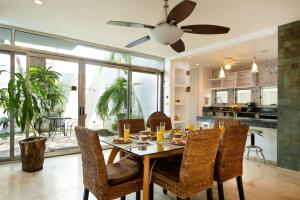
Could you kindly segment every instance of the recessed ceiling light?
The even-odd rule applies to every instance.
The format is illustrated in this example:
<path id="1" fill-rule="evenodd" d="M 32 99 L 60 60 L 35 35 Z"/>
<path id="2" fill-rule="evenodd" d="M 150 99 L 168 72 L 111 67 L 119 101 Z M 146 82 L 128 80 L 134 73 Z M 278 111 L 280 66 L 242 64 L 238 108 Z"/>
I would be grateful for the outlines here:
<path id="1" fill-rule="evenodd" d="M 199 66 L 201 64 L 198 63 L 195 65 Z"/>
<path id="2" fill-rule="evenodd" d="M 43 3 L 43 1 L 41 0 L 34 0 L 34 3 L 38 5 L 42 5 Z"/>

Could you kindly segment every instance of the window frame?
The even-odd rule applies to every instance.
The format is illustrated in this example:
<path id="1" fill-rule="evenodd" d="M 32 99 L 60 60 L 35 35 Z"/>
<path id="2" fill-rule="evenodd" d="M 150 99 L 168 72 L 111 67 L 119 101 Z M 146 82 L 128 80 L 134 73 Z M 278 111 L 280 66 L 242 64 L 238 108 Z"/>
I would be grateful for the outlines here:
<path id="1" fill-rule="evenodd" d="M 227 102 L 223 102 L 222 100 L 222 105 L 228 105 L 229 103 L 229 90 L 215 90 L 214 99 L 214 104 L 217 105 L 218 105 L 217 100 L 217 93 L 220 92 L 227 92 Z"/>
<path id="2" fill-rule="evenodd" d="M 260 102 L 261 106 L 278 106 L 278 87 L 276 86 L 272 86 L 268 87 L 261 87 L 260 90 Z M 263 104 L 263 90 L 265 89 L 276 89 L 277 91 L 277 98 L 276 96 L 277 101 L 276 105 L 268 104 Z"/>
<path id="3" fill-rule="evenodd" d="M 249 102 L 252 102 L 252 89 L 250 88 L 246 88 L 244 89 L 235 89 L 235 103 L 241 105 L 245 104 Z M 250 91 L 250 100 L 246 102 L 238 102 L 238 91 L 245 91 L 248 90 Z"/>

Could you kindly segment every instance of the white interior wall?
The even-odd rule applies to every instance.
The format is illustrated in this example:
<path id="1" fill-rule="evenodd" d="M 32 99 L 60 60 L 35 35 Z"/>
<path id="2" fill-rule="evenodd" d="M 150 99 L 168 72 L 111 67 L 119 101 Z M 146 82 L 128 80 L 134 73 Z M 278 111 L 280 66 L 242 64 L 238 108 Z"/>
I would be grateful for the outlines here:
<path id="1" fill-rule="evenodd" d="M 165 62 L 165 66 L 163 88 L 163 92 L 164 98 L 163 96 L 164 102 L 164 107 L 163 105 L 164 110 L 163 111 L 167 116 L 171 116 L 171 106 L 170 102 L 171 94 L 171 64 L 170 60 L 166 59 Z"/>
<path id="2" fill-rule="evenodd" d="M 189 109 L 188 118 L 190 123 L 194 123 L 193 124 L 195 127 L 197 123 L 196 117 L 198 116 L 198 108 L 200 103 L 201 105 L 201 101 L 199 101 L 199 96 L 201 93 L 201 88 L 199 82 L 200 69 L 191 69 L 190 74 L 190 83 L 191 91 L 189 95 L 190 97 L 190 102 L 187 106 L 188 111 Z"/>

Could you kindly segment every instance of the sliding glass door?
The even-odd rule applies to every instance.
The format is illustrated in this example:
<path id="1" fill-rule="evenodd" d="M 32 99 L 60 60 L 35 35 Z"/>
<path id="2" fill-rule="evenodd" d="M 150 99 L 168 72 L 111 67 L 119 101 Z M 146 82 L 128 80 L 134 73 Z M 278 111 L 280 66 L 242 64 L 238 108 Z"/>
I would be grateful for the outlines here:
<path id="1" fill-rule="evenodd" d="M 67 153 L 71 153 L 79 151 L 74 129 L 78 125 L 85 126 L 97 131 L 100 137 L 105 137 L 114 135 L 118 133 L 117 123 L 119 119 L 128 118 L 144 118 L 146 121 L 151 113 L 160 110 L 160 73 L 155 73 L 136 71 L 127 66 L 97 62 L 52 55 L 36 53 L 19 54 L 14 52 L 0 52 L 0 71 L 1 69 L 0 82 L 1 97 L 0 106 L 0 160 L 18 158 L 20 154 L 19 141 L 35 134 L 47 137 L 46 148 L 46 155 L 57 155 Z M 17 73 L 21 76 L 26 77 L 30 79 L 30 88 L 32 93 L 36 98 L 40 109 L 36 114 L 33 122 L 29 128 L 23 131 L 18 126 L 14 119 L 6 110 L 6 105 L 5 101 L 8 97 L 7 89 L 9 81 L 13 78 L 18 80 Z"/>
<path id="2" fill-rule="evenodd" d="M 86 116 L 85 121 L 85 126 L 98 131 L 100 137 L 112 136 L 117 133 L 117 123 L 118 119 L 127 117 L 128 101 L 128 70 L 121 68 L 114 68 L 107 65 L 103 65 L 95 63 L 85 63 L 85 112 Z"/>
<path id="3" fill-rule="evenodd" d="M 131 106 L 131 117 L 134 118 L 144 118 L 145 122 L 146 122 L 151 113 L 155 112 L 160 110 L 160 106 L 159 102 L 160 98 L 159 92 L 160 84 L 160 74 L 140 72 L 133 71 L 132 73 L 131 90 Z"/>
<path id="4" fill-rule="evenodd" d="M 32 92 L 43 101 L 43 105 L 41 111 L 37 116 L 33 124 L 32 131 L 47 137 L 46 148 L 46 152 L 55 152 L 65 150 L 70 150 L 78 148 L 76 137 L 73 129 L 78 125 L 79 115 L 78 109 L 79 105 L 79 62 L 78 60 L 42 55 L 35 56 L 30 56 L 29 65 L 29 75 L 32 79 L 31 82 Z"/>
<path id="5" fill-rule="evenodd" d="M 10 153 L 10 121 L 9 114 L 6 110 L 7 93 L 7 89 L 8 83 L 10 79 L 11 73 L 10 75 L 11 69 L 11 57 L 10 53 L 0 52 L 0 159 L 7 158 L 9 157 Z"/>

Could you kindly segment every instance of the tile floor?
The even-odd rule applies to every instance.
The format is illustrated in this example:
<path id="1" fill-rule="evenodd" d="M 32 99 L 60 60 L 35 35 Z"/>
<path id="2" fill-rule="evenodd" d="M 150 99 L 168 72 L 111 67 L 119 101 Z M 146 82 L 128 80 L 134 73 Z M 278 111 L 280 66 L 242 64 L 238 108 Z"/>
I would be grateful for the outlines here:
<path id="1" fill-rule="evenodd" d="M 0 199 L 7 200 L 81 200 L 83 191 L 82 181 L 81 160 L 80 154 L 74 154 L 76 155 L 60 156 L 61 157 L 47 158 L 45 161 L 43 170 L 35 173 L 26 173 L 21 171 L 21 164 L 19 163 L 0 165 Z M 267 164 L 262 164 L 259 168 L 255 160 L 244 160 L 244 177 L 243 175 L 245 195 L 247 200 L 300 200 L 300 173 L 288 171 L 280 169 L 273 165 Z M 234 200 L 238 199 L 238 194 L 235 181 L 233 180 L 225 183 L 224 188 L 226 200 Z M 161 187 L 155 186 L 155 200 L 171 200 L 176 198 L 172 194 L 167 196 L 163 195 Z M 191 200 L 206 200 L 206 194 L 204 192 L 192 196 Z M 213 190 L 214 199 L 217 199 L 217 189 L 215 183 Z M 105 150 L 104 153 L 106 158 L 108 157 L 110 150 Z M 134 200 L 134 195 L 127 195 L 127 199 Z M 95 199 L 91 194 L 90 200 Z"/>

